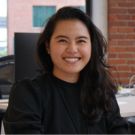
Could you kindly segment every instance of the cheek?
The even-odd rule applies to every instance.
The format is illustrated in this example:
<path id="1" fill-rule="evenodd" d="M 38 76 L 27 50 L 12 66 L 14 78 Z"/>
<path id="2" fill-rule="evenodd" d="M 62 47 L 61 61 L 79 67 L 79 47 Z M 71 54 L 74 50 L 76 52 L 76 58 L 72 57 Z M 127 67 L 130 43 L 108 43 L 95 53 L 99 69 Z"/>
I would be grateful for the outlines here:
<path id="1" fill-rule="evenodd" d="M 85 59 L 89 60 L 91 56 L 91 47 L 89 46 L 87 47 L 86 47 L 82 49 L 81 48 L 84 58 L 85 56 Z"/>
<path id="2" fill-rule="evenodd" d="M 54 44 L 51 40 L 50 45 L 50 49 L 49 47 L 50 54 L 51 56 L 56 55 L 57 51 L 57 46 L 56 48 L 55 42 Z"/>
<path id="3" fill-rule="evenodd" d="M 50 47 L 50 51 L 51 55 L 53 55 L 55 57 L 59 57 L 65 52 L 65 48 L 64 47 L 59 45 L 60 44 L 53 43 Z"/>
<path id="4" fill-rule="evenodd" d="M 50 48 L 50 54 L 52 58 L 56 60 L 59 59 L 60 55 L 61 57 L 61 49 L 57 47 L 53 46 L 54 47 Z"/>
<path id="5" fill-rule="evenodd" d="M 57 57 L 58 57 L 58 52 L 55 50 L 56 51 L 52 50 L 50 52 L 51 57 L 54 59 Z"/>

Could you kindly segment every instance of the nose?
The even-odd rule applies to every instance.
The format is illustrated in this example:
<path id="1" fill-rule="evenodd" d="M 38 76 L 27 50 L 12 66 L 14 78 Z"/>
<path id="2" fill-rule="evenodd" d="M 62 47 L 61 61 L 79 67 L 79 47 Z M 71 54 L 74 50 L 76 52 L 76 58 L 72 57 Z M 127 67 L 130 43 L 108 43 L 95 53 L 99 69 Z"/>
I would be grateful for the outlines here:
<path id="1" fill-rule="evenodd" d="M 70 53 L 74 53 L 78 52 L 78 45 L 77 47 L 76 43 L 72 42 L 74 43 L 70 43 L 67 47 L 67 52 Z"/>

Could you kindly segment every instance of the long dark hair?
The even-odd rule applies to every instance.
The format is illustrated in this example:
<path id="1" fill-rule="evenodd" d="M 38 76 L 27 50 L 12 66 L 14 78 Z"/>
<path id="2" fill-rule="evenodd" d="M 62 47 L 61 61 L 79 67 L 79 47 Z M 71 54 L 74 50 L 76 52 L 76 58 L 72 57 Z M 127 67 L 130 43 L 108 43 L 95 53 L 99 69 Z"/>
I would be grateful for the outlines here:
<path id="1" fill-rule="evenodd" d="M 83 114 L 92 120 L 98 120 L 100 117 L 103 111 L 109 111 L 112 107 L 112 98 L 111 98 L 113 94 L 117 89 L 116 85 L 112 82 L 111 76 L 109 72 L 109 67 L 106 63 L 105 54 L 106 56 L 107 47 L 107 43 L 99 29 L 93 24 L 89 16 L 88 16 L 82 11 L 76 8 L 72 7 L 64 7 L 60 9 L 49 19 L 49 20 L 45 28 L 41 34 L 39 39 L 38 42 L 37 51 L 38 57 L 44 69 L 44 71 L 53 73 L 52 72 L 53 68 L 53 64 L 51 59 L 47 52 L 47 49 L 46 49 L 50 42 L 51 37 L 58 22 L 62 20 L 75 19 L 76 19 L 84 23 L 88 30 L 91 38 L 91 42 L 92 50 L 91 58 L 87 65 L 85 67 L 80 73 L 79 82 L 80 80 L 81 88 L 81 99 L 82 110 Z"/>

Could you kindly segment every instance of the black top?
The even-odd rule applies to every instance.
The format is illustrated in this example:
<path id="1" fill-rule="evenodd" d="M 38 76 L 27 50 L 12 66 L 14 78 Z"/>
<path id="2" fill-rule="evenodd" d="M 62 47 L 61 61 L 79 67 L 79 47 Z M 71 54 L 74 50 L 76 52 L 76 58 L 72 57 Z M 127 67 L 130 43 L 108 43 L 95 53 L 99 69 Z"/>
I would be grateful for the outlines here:
<path id="1" fill-rule="evenodd" d="M 80 88 L 78 83 L 68 83 L 57 78 L 50 74 L 46 74 L 46 75 L 38 77 L 32 80 L 24 80 L 20 82 L 15 83 L 11 91 L 9 101 L 9 105 L 7 110 L 3 121 L 6 134 L 7 133 L 16 134 L 14 133 L 21 134 L 27 133 L 34 134 L 42 134 L 40 133 L 47 134 L 83 134 L 83 133 L 95 134 L 118 133 L 116 134 L 128 133 L 128 127 L 127 123 L 120 115 L 119 108 L 115 98 L 114 107 L 114 111 L 106 113 L 104 112 L 101 118 L 98 122 L 89 124 L 88 120 L 84 118 L 81 112 L 80 97 Z"/>
<path id="2" fill-rule="evenodd" d="M 66 101 L 69 107 L 69 109 L 70 109 L 75 121 L 75 123 L 79 123 L 78 124 L 79 133 L 83 134 L 86 133 L 84 134 L 88 133 L 87 128 L 88 130 L 87 124 L 85 123 L 87 123 L 83 117 L 81 110 L 80 97 L 80 84 L 78 83 L 69 83 L 59 79 L 53 76 L 54 81 L 57 83 L 59 89 L 62 93 L 63 94 Z"/>

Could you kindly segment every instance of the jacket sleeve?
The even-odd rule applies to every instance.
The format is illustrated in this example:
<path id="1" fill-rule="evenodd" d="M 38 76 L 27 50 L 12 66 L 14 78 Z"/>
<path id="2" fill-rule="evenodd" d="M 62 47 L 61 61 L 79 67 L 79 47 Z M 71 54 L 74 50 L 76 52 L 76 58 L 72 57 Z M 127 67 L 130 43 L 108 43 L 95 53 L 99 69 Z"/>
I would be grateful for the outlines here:
<path id="1" fill-rule="evenodd" d="M 115 96 L 113 96 L 112 101 L 112 110 L 106 114 L 107 122 L 108 130 L 109 134 L 129 134 L 129 128 L 128 123 L 125 118 L 121 117 L 119 107 Z"/>
<path id="2" fill-rule="evenodd" d="M 39 134 L 42 132 L 41 119 L 41 114 L 42 110 L 41 103 L 41 93 L 39 88 L 35 86 L 33 82 L 29 80 L 25 80 L 18 83 L 14 84 L 11 91 L 9 100 L 9 104 L 3 120 L 5 132 L 7 134 L 26 134 L 24 133 L 31 134 Z"/>

